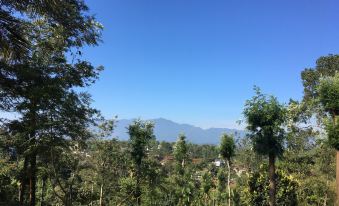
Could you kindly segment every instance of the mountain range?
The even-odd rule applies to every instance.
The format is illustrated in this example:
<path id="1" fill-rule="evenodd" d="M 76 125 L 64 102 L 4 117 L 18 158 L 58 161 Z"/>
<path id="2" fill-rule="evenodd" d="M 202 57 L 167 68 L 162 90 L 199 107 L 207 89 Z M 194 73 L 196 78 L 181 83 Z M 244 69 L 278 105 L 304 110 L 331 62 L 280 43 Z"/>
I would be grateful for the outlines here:
<path id="1" fill-rule="evenodd" d="M 225 128 L 213 128 L 205 129 L 195 126 L 188 124 L 181 124 L 162 118 L 155 119 L 151 119 L 150 121 L 154 122 L 155 126 L 154 129 L 154 133 L 158 141 L 175 142 L 179 134 L 182 133 L 186 136 L 188 141 L 193 143 L 200 144 L 219 144 L 220 140 L 220 136 L 224 133 L 233 134 L 237 140 L 238 139 L 244 137 L 246 133 L 244 130 L 231 129 Z M 116 126 L 114 130 L 113 136 L 121 140 L 128 140 L 129 136 L 127 132 L 127 128 L 133 121 L 133 119 L 121 119 L 116 122 Z"/>

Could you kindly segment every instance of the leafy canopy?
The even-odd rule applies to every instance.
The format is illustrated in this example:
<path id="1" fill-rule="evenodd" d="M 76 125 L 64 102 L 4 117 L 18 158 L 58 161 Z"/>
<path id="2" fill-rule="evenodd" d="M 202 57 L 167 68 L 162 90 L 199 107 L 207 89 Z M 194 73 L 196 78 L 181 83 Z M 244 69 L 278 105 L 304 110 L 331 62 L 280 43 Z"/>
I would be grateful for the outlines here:
<path id="1" fill-rule="evenodd" d="M 150 140 L 155 138 L 153 134 L 153 130 L 154 126 L 153 123 L 149 122 L 144 122 L 140 120 L 135 120 L 128 128 L 128 132 L 130 136 L 131 154 L 133 160 L 136 165 L 141 165 L 142 160 L 146 155 L 147 146 Z"/>
<path id="2" fill-rule="evenodd" d="M 174 154 L 175 160 L 181 164 L 184 161 L 188 158 L 188 150 L 186 140 L 186 136 L 184 134 L 180 134 L 177 141 L 174 146 Z"/>
<path id="3" fill-rule="evenodd" d="M 339 73 L 336 73 L 335 76 L 331 77 L 326 77 L 320 80 L 320 83 L 318 87 L 319 96 L 319 100 L 325 111 L 329 113 L 331 115 L 332 119 L 326 122 L 326 127 L 325 127 L 328 134 L 328 138 L 329 142 L 331 145 L 333 147 L 337 150 L 339 150 L 339 126 L 338 122 L 339 106 Z"/>
<path id="4" fill-rule="evenodd" d="M 312 101 L 312 100 L 317 98 L 319 94 L 317 88 L 322 78 L 330 76 L 334 76 L 338 71 L 339 73 L 339 55 L 331 55 L 327 56 L 324 56 L 319 58 L 316 62 L 316 67 L 314 68 L 306 68 L 301 74 L 302 81 L 304 88 L 304 101 Z"/>
<path id="5" fill-rule="evenodd" d="M 283 141 L 285 134 L 284 130 L 282 126 L 285 121 L 286 111 L 285 106 L 279 103 L 275 97 L 262 94 L 259 88 L 255 88 L 256 94 L 252 99 L 246 101 L 244 112 L 245 117 L 248 125 L 247 128 L 251 133 L 248 135 L 252 138 L 254 146 L 254 150 L 258 153 L 264 155 L 281 155 L 283 151 Z"/>
<path id="6" fill-rule="evenodd" d="M 223 134 L 221 137 L 221 141 L 219 150 L 222 157 L 227 160 L 229 161 L 235 154 L 235 148 L 236 148 L 233 136 L 227 135 L 228 134 Z"/>
<path id="7" fill-rule="evenodd" d="M 44 18 L 44 24 L 55 32 L 59 32 L 59 38 L 66 41 L 69 47 L 82 47 L 87 44 L 90 45 L 96 45 L 101 32 L 98 32 L 102 27 L 95 19 L 92 15 L 88 15 L 88 8 L 83 0 L 19 0 L 1 0 L 0 17 L 0 58 L 16 60 L 31 54 L 31 46 L 35 45 L 32 40 L 35 36 L 30 32 L 36 28 L 35 23 Z"/>
<path id="8" fill-rule="evenodd" d="M 324 108 L 325 111 L 331 113 L 331 115 L 335 115 L 334 116 L 339 114 L 339 73 L 336 73 L 334 76 L 322 78 L 320 81 L 318 88 L 319 98 L 320 102 Z"/>

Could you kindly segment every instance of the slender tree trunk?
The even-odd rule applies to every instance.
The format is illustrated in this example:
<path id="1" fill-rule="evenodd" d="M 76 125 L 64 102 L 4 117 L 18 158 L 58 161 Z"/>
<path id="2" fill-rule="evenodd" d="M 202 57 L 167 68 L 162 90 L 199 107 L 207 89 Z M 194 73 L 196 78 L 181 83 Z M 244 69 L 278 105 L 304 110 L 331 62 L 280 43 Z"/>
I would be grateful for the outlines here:
<path id="1" fill-rule="evenodd" d="M 100 200 L 99 205 L 102 206 L 103 204 L 103 184 L 102 182 L 100 189 Z"/>
<path id="2" fill-rule="evenodd" d="M 336 150 L 336 205 L 339 206 L 339 150 Z"/>
<path id="3" fill-rule="evenodd" d="M 27 182 L 26 180 L 27 178 L 27 172 L 28 162 L 28 158 L 26 157 L 25 156 L 24 161 L 23 174 L 22 174 L 20 182 L 19 195 L 19 202 L 20 206 L 23 206 L 24 204 L 24 200 L 25 190 Z"/>
<path id="4" fill-rule="evenodd" d="M 92 182 L 91 191 L 91 199 L 90 206 L 93 206 L 93 195 L 94 189 L 94 185 Z"/>
<path id="5" fill-rule="evenodd" d="M 36 196 L 36 154 L 32 154 L 31 158 L 30 159 L 30 166 L 31 164 L 30 173 L 30 204 L 28 205 L 32 206 L 35 206 Z"/>
<path id="6" fill-rule="evenodd" d="M 141 190 L 140 185 L 141 169 L 141 165 L 137 165 L 136 178 L 136 188 L 135 195 L 137 206 L 140 206 L 141 204 Z"/>
<path id="7" fill-rule="evenodd" d="M 327 190 L 326 191 L 324 199 L 324 203 L 323 206 L 327 206 L 327 201 L 328 197 Z M 326 182 L 326 186 L 328 187 L 328 179 Z"/>
<path id="8" fill-rule="evenodd" d="M 276 196 L 275 198 L 276 192 L 276 188 L 275 171 L 275 155 L 271 154 L 269 156 L 269 205 L 271 206 L 275 206 L 276 204 Z"/>
<path id="9" fill-rule="evenodd" d="M 339 206 L 339 150 L 336 150 L 336 205 Z M 334 111 L 332 115 L 333 121 L 333 126 L 336 127 L 336 123 L 337 123 L 336 121 L 337 115 Z"/>
<path id="10" fill-rule="evenodd" d="M 230 164 L 229 160 L 226 160 L 228 169 L 228 177 L 227 181 L 228 189 L 228 206 L 232 205 L 231 204 L 231 197 L 230 182 Z"/>
<path id="11" fill-rule="evenodd" d="M 141 194 L 140 189 L 140 180 L 138 176 L 137 178 L 136 185 L 137 183 L 136 188 L 136 200 L 137 206 L 140 206 L 141 202 L 141 201 L 140 195 L 141 196 L 140 192 Z"/>
<path id="12" fill-rule="evenodd" d="M 71 206 L 72 204 L 72 183 L 70 184 L 69 197 L 69 205 Z"/>
<path id="13" fill-rule="evenodd" d="M 40 206 L 43 206 L 44 204 L 44 199 L 45 185 L 46 177 L 43 177 L 42 180 L 41 196 L 41 199 Z"/>
<path id="14" fill-rule="evenodd" d="M 31 119 L 30 123 L 31 129 L 29 137 L 29 139 L 31 142 L 31 146 L 33 146 L 33 150 L 29 156 L 30 167 L 29 180 L 29 205 L 31 206 L 35 206 L 36 198 L 36 160 L 37 154 L 34 148 L 35 148 L 36 141 L 35 137 L 36 133 L 36 127 L 37 121 L 36 123 L 37 118 L 36 109 L 36 104 L 34 99 L 31 99 L 32 108 L 30 108 L 30 115 Z"/>

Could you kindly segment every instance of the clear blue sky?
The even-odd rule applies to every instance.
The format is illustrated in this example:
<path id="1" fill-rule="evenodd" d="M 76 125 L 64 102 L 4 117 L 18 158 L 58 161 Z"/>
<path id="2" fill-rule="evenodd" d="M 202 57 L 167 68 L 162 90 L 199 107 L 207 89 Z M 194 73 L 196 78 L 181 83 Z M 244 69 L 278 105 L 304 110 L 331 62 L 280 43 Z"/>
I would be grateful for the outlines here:
<path id="1" fill-rule="evenodd" d="M 121 118 L 132 118 L 139 117 L 147 119 L 161 117 L 182 123 L 188 123 L 203 127 L 228 127 L 239 128 L 235 121 L 241 118 L 244 102 L 253 95 L 253 85 L 257 85 L 266 93 L 276 95 L 281 102 L 288 102 L 289 98 L 298 99 L 302 98 L 302 86 L 299 73 L 306 67 L 313 67 L 317 58 L 323 55 L 339 53 L 339 1 L 316 0 L 253 1 L 229 0 L 87 0 L 90 10 L 104 26 L 103 43 L 96 47 L 85 49 L 85 58 L 97 65 L 103 65 L 105 69 L 97 83 L 88 90 L 94 98 L 94 106 L 102 111 L 107 118 L 117 115 Z"/>

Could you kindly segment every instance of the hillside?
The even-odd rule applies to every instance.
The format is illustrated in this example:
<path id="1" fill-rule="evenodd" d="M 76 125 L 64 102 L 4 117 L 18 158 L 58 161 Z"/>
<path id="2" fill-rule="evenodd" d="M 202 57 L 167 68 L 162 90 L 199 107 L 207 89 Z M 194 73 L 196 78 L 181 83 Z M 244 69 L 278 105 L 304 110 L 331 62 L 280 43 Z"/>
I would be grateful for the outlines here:
<path id="1" fill-rule="evenodd" d="M 200 144 L 219 144 L 220 135 L 223 133 L 231 134 L 235 134 L 236 138 L 242 137 L 245 135 L 245 131 L 241 130 L 232 129 L 224 128 L 216 128 L 202 129 L 202 128 L 187 124 L 180 124 L 163 118 L 151 119 L 155 124 L 154 133 L 156 136 L 157 140 L 162 141 L 174 142 L 177 138 L 179 133 L 184 133 L 189 141 L 193 143 Z M 117 121 L 116 127 L 114 131 L 114 136 L 122 140 L 127 140 L 129 137 L 127 133 L 127 129 L 128 125 L 132 123 L 133 119 L 122 119 Z"/>

